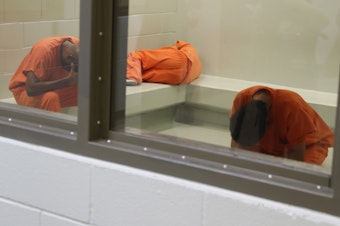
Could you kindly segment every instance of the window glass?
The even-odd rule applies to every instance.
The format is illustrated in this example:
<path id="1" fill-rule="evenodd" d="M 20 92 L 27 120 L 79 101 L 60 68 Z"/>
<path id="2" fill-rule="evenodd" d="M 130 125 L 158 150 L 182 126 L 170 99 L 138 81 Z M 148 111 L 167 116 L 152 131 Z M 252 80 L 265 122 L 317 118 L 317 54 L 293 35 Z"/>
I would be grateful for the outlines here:
<path id="1" fill-rule="evenodd" d="M 247 95 L 238 98 L 233 111 L 233 102 L 239 92 L 253 86 L 265 86 L 271 89 L 262 87 L 259 98 L 267 113 L 263 119 L 256 117 L 245 119 L 257 123 L 265 123 L 264 131 L 259 138 L 239 131 L 242 126 L 233 124 L 233 133 L 240 143 L 236 150 L 243 155 L 249 155 L 253 158 L 266 159 L 276 162 L 330 173 L 332 162 L 332 138 L 335 125 L 340 55 L 339 14 L 340 2 L 335 0 L 295 0 L 273 1 L 265 0 L 243 1 L 234 0 L 228 1 L 217 0 L 201 1 L 188 0 L 184 1 L 160 0 L 155 4 L 152 0 L 140 1 L 129 1 L 126 97 L 126 131 L 133 133 L 154 136 L 164 139 L 182 138 L 193 141 L 195 145 L 211 145 L 227 152 L 231 146 L 231 128 L 229 116 L 254 97 L 255 90 L 248 90 Z M 307 152 L 311 153 L 307 164 L 304 156 Z M 256 145 L 246 144 L 255 138 Z M 245 144 L 239 134 L 244 134 Z M 244 131 L 251 131 L 248 126 Z M 266 97 L 270 97 L 267 104 Z M 290 91 L 277 91 L 277 89 Z M 313 152 L 306 151 L 311 148 Z"/>
<path id="2" fill-rule="evenodd" d="M 38 113 L 41 109 L 70 115 L 70 119 L 75 119 L 77 112 L 77 77 L 79 42 L 79 0 L 59 1 L 52 1 L 48 0 L 40 1 L 33 1 L 16 0 L 12 1 L 0 1 L 0 31 L 1 35 L 0 40 L 0 103 L 3 105 L 21 105 L 36 108 Z"/>

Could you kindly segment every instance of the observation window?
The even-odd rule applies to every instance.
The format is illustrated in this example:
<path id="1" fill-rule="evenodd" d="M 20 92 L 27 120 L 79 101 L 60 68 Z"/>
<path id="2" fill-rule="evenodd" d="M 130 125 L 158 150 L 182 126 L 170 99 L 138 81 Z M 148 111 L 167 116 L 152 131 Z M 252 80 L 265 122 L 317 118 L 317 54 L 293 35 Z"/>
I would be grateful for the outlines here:
<path id="1" fill-rule="evenodd" d="M 2 87 L 0 91 L 0 135 L 48 146 L 78 154 L 140 168 L 275 200 L 309 208 L 340 216 L 339 197 L 340 192 L 339 167 L 340 156 L 337 151 L 340 140 L 335 136 L 326 158 L 321 164 L 314 164 L 288 158 L 288 149 L 307 142 L 291 135 L 299 129 L 306 130 L 306 137 L 313 132 L 298 114 L 303 102 L 314 115 L 309 117 L 310 121 L 323 124 L 332 133 L 337 134 L 339 126 L 338 96 L 340 51 L 339 12 L 340 3 L 336 1 L 309 0 L 259 1 L 218 0 L 198 1 L 148 0 L 144 1 L 126 0 L 111 1 L 107 0 L 72 0 L 30 4 L 25 1 L 6 1 L 6 5 L 0 9 L 1 48 L 0 53 L 0 76 Z M 24 58 L 39 40 L 57 36 L 72 36 L 80 40 L 79 49 L 70 48 L 69 43 L 60 53 L 61 59 L 69 65 L 67 77 L 76 70 L 74 66 L 79 61 L 77 83 L 76 104 L 55 112 L 17 103 L 13 94 L 8 88 L 12 78 Z M 285 145 L 284 154 L 262 153 L 239 146 L 232 147 L 230 117 L 233 113 L 234 100 L 242 90 L 259 85 L 271 88 L 259 90 L 262 95 L 278 89 L 291 91 L 302 98 L 291 110 L 286 100 L 282 102 L 285 107 L 275 106 L 277 113 L 289 112 L 289 117 L 295 124 L 287 124 L 273 117 L 265 117 L 267 124 L 281 122 L 289 132 L 289 136 L 280 136 L 275 142 Z M 37 77 L 32 83 L 41 82 L 42 77 Z M 265 109 L 274 109 L 273 101 Z M 278 132 L 282 128 L 276 127 L 271 131 Z M 255 138 L 250 135 L 246 141 Z M 75 54 L 79 50 L 78 60 Z"/>

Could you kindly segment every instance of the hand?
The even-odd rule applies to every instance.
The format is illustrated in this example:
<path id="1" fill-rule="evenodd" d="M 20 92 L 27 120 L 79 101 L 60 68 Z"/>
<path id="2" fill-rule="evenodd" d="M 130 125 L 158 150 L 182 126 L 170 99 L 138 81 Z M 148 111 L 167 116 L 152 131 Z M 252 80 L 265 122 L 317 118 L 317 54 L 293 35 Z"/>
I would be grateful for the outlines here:
<path id="1" fill-rule="evenodd" d="M 77 85 L 78 81 L 78 77 L 77 66 L 73 63 L 71 63 L 71 69 L 68 77 L 69 83 L 69 85 Z"/>

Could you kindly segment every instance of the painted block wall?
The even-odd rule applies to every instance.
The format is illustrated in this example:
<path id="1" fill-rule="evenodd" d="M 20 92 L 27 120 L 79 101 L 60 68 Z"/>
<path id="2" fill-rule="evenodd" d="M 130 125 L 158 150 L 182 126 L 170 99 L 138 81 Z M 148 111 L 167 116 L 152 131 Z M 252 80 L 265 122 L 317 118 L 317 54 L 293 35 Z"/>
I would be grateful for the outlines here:
<path id="1" fill-rule="evenodd" d="M 280 1 L 264 0 L 247 1 L 203 0 L 188 0 L 184 1 L 178 0 L 178 16 L 177 37 L 191 41 L 197 48 L 201 56 L 204 67 L 202 72 L 205 74 L 237 79 L 288 86 L 298 88 L 337 93 L 338 87 L 340 52 L 340 2 L 336 0 L 284 0 Z"/>
<path id="2" fill-rule="evenodd" d="M 179 37 L 177 33 L 178 27 L 177 21 L 178 13 L 178 5 L 177 1 L 167 0 L 149 0 L 145 1 L 135 0 L 129 0 L 128 44 L 128 52 L 141 49 L 152 49 L 170 45 L 176 42 Z"/>
<path id="3" fill-rule="evenodd" d="M 340 225 L 340 218 L 306 209 L 275 202 L 194 182 L 98 160 L 82 157 L 64 152 L 0 137 L 0 226 L 7 226 L 145 226 L 194 226 L 245 225 L 258 226 L 270 225 L 281 226 L 291 225 L 308 226 L 335 226 Z"/>
<path id="4" fill-rule="evenodd" d="M 202 59 L 204 74 L 267 83 L 334 93 L 338 90 L 339 63 L 340 57 L 339 0 L 330 0 L 326 2 L 322 0 L 287 0 L 276 3 L 266 0 L 247 2 L 242 1 L 206 0 L 199 1 L 193 0 L 182 1 L 158 0 L 150 0 L 144 1 L 130 0 L 130 6 L 128 51 L 139 49 L 155 48 L 172 44 L 179 39 L 189 41 L 195 45 Z M 32 0 L 28 1 L 16 0 L 0 0 L 0 84 L 6 84 L 22 58 L 29 50 L 32 44 L 43 37 L 66 34 L 78 36 L 79 32 L 79 6 L 80 0 Z M 0 89 L 0 96 L 4 98 L 11 96 L 7 89 Z"/>

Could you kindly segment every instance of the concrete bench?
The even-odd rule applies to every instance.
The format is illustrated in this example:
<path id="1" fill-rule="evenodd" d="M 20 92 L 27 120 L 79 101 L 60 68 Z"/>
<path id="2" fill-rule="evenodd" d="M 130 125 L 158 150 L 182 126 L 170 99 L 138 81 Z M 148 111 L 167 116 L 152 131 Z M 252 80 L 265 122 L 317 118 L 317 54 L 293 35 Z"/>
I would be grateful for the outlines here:
<path id="1" fill-rule="evenodd" d="M 187 85 L 183 85 L 175 86 L 163 84 L 153 83 L 143 83 L 138 86 L 130 86 L 126 87 L 126 115 L 133 115 L 156 110 L 167 107 L 176 105 L 185 102 L 186 98 L 186 93 Z"/>
<path id="2" fill-rule="evenodd" d="M 61 112 L 67 114 L 76 116 L 78 111 L 78 107 L 74 106 L 76 107 L 66 107 L 61 109 Z M 16 104 L 16 102 L 14 98 L 15 97 L 9 97 L 11 98 L 0 99 L 0 102 L 8 103 L 12 104 Z"/>
<path id="3" fill-rule="evenodd" d="M 126 113 L 128 116 L 138 114 L 163 108 L 176 105 L 185 102 L 186 92 L 186 85 L 177 86 L 173 86 L 164 84 L 150 83 L 144 83 L 139 86 L 130 86 L 126 87 Z M 72 107 L 68 107 L 62 108 L 62 113 L 68 114 L 77 116 L 78 108 L 79 107 L 76 106 Z M 0 103 L 1 102 L 16 104 L 16 100 L 12 97 L 0 99 Z"/>
<path id="4" fill-rule="evenodd" d="M 126 112 L 127 116 L 148 112 L 183 103 L 192 104 L 214 109 L 221 109 L 227 112 L 230 112 L 235 95 L 241 90 L 254 85 L 263 85 L 275 88 L 288 89 L 298 93 L 315 109 L 330 127 L 334 128 L 336 115 L 337 99 L 337 94 L 312 90 L 302 89 L 264 83 L 233 79 L 216 76 L 207 75 L 203 74 L 189 85 L 182 85 L 176 86 L 154 83 L 143 83 L 138 86 L 130 86 L 126 87 Z M 77 107 L 69 107 L 61 109 L 63 113 L 77 115 Z M 14 98 L 0 99 L 4 102 L 16 104 Z"/>
<path id="5" fill-rule="evenodd" d="M 263 83 L 241 80 L 225 78 L 218 76 L 202 75 L 188 86 L 186 92 L 186 103 L 190 103 L 208 107 L 224 109 L 229 112 L 231 109 L 235 95 L 241 90 L 254 85 L 262 85 L 274 88 L 286 89 L 294 91 L 300 94 L 320 115 L 330 127 L 334 128 L 335 124 L 337 103 L 337 94 L 312 90 L 303 89 L 277 85 L 267 83 Z"/>

